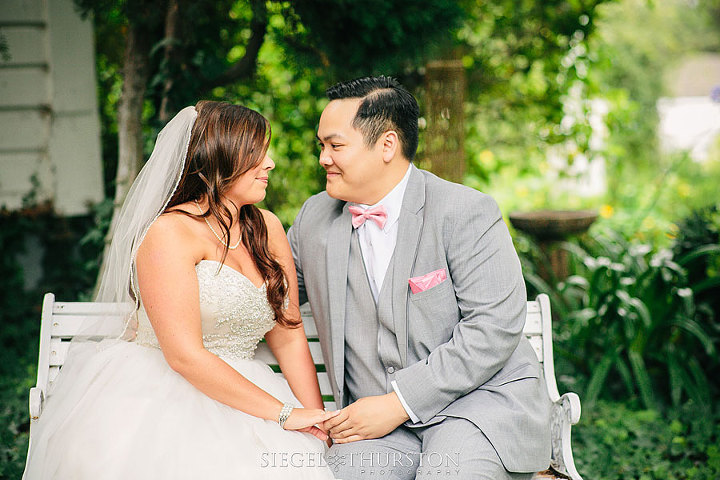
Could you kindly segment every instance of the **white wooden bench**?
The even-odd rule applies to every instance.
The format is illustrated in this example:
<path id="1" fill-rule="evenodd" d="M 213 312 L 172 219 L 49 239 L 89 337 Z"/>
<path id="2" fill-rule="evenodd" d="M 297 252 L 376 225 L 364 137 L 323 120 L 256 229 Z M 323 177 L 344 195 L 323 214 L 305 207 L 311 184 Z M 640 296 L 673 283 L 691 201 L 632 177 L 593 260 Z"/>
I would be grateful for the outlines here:
<path id="1" fill-rule="evenodd" d="M 56 302 L 53 293 L 47 293 L 44 298 L 42 311 L 37 385 L 30 390 L 29 406 L 31 422 L 30 431 L 30 442 L 33 437 L 33 427 L 42 413 L 43 404 L 49 394 L 49 389 L 65 361 L 70 341 L 79 331 L 81 323 L 90 317 L 105 318 L 109 332 L 116 331 L 128 307 L 122 304 L 83 302 Z M 537 474 L 535 478 L 570 478 L 574 480 L 583 480 L 576 469 L 571 448 L 571 426 L 579 421 L 581 410 L 579 397 L 574 393 L 566 393 L 560 397 L 557 387 L 554 370 L 550 305 L 547 295 L 541 294 L 533 301 L 528 302 L 527 315 L 524 332 L 532 345 L 543 368 L 548 393 L 554 404 L 552 416 L 552 451 L 551 470 Z M 301 308 L 305 329 L 313 358 L 317 368 L 321 392 L 327 408 L 335 409 L 329 380 L 327 375 L 314 322 L 308 304 Z M 277 362 L 265 343 L 260 343 L 255 357 L 262 360 L 278 371 Z"/>

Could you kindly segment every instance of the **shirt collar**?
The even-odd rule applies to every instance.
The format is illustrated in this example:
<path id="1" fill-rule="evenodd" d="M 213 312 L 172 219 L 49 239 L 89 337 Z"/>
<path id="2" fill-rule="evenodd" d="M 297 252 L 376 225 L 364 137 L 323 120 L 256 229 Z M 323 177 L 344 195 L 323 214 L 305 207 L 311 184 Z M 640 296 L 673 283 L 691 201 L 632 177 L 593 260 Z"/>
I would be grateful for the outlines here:
<path id="1" fill-rule="evenodd" d="M 385 206 L 388 216 L 383 231 L 387 231 L 399 218 L 405 191 L 408 183 L 412 168 L 410 164 L 404 176 L 398 184 L 382 199 L 374 205 L 358 204 L 363 208 L 370 208 L 382 205 Z"/>

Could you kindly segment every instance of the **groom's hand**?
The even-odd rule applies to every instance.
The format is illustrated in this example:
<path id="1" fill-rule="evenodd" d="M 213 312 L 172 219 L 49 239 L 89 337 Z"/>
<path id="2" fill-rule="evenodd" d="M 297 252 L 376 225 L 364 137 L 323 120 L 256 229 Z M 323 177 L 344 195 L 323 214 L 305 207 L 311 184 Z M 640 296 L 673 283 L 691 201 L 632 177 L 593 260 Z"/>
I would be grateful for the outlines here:
<path id="1" fill-rule="evenodd" d="M 388 434 L 410 418 L 407 414 L 395 392 L 384 395 L 364 397 L 342 409 L 338 415 L 324 422 L 324 426 L 328 431 L 335 443 L 348 443 L 359 440 L 378 438 Z"/>

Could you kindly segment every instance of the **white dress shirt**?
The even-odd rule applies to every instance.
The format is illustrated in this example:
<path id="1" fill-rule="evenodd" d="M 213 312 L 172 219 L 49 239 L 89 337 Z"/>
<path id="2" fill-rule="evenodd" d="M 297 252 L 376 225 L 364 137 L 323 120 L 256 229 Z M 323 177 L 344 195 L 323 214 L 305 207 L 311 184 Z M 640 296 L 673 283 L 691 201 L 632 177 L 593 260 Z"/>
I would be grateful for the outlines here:
<path id="1" fill-rule="evenodd" d="M 413 167 L 409 166 L 407 172 L 399 183 L 382 199 L 374 205 L 357 204 L 360 207 L 365 209 L 383 205 L 387 210 L 387 221 L 382 229 L 373 221 L 366 221 L 357 229 L 361 251 L 368 278 L 371 291 L 376 303 L 378 299 L 388 267 L 396 245 L 398 229 L 398 221 L 407 184 Z M 398 388 L 396 382 L 392 380 L 391 384 L 401 403 L 413 422 L 417 423 L 419 419 L 408 406 Z"/>

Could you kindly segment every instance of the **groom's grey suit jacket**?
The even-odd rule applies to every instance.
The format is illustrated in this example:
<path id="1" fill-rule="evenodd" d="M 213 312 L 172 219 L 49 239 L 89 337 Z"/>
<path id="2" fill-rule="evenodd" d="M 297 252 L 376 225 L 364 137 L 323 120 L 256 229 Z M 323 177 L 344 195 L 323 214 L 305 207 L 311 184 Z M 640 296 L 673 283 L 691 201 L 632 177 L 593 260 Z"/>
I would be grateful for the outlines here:
<path id="1" fill-rule="evenodd" d="M 405 401 L 423 424 L 435 423 L 448 416 L 467 419 L 480 428 L 493 445 L 507 470 L 518 472 L 540 471 L 548 467 L 550 455 L 550 402 L 544 388 L 541 370 L 533 350 L 522 333 L 526 315 L 526 292 L 519 261 L 500 211 L 492 198 L 473 189 L 445 181 L 411 165 L 412 170 L 404 196 L 398 227 L 397 242 L 391 262 L 391 308 L 378 309 L 378 337 L 366 340 L 379 346 L 390 344 L 395 348 L 377 353 L 388 380 L 394 380 Z M 308 300 L 312 309 L 335 398 L 344 406 L 348 400 L 345 382 L 345 344 L 349 254 L 353 229 L 347 203 L 330 197 L 323 192 L 306 200 L 288 234 L 298 274 L 301 303 Z M 433 288 L 413 294 L 408 279 L 444 268 L 448 279 Z"/>

